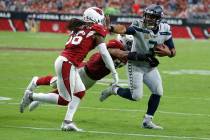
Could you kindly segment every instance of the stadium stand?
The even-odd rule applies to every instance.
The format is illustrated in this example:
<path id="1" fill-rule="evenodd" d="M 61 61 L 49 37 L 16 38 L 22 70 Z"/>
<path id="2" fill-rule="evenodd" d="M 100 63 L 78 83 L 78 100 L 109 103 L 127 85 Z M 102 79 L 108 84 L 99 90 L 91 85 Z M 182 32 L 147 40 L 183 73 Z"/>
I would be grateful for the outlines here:
<path id="1" fill-rule="evenodd" d="M 87 7 L 96 6 L 104 9 L 105 13 L 114 16 L 117 22 L 116 16 L 136 17 L 141 16 L 145 7 L 151 4 L 157 4 L 161 5 L 164 9 L 164 13 L 166 18 L 172 18 L 177 23 L 176 19 L 180 19 L 182 22 L 182 24 L 176 24 L 172 23 L 172 31 L 174 38 L 197 38 L 202 39 L 210 37 L 205 33 L 209 33 L 210 15 L 210 0 L 12 0 L 0 0 L 0 30 L 19 31 L 30 31 L 37 32 L 35 31 L 46 32 L 54 32 L 63 33 L 67 32 L 65 26 L 67 25 L 68 17 L 64 21 L 56 18 L 62 14 L 66 15 L 75 15 L 79 16 Z M 20 15 L 21 12 L 24 15 Z M 30 16 L 28 19 L 28 14 Z"/>
<path id="2" fill-rule="evenodd" d="M 58 13 L 64 13 L 81 14 L 87 7 L 96 6 L 104 9 L 112 7 L 112 8 L 117 9 L 118 13 L 112 13 L 115 14 L 129 14 L 129 15 L 133 14 L 142 15 L 142 12 L 144 8 L 150 4 L 157 4 L 162 5 L 162 6 L 166 12 L 166 14 L 170 17 L 174 17 L 187 18 L 190 14 L 194 15 L 192 14 L 198 15 L 198 13 L 203 13 L 203 16 L 207 15 L 208 12 L 210 12 L 210 1 L 208 0 L 128 0 L 74 0 L 12 0 L 14 1 L 8 0 L 1 0 L 0 5 L 0 10 L 9 11 L 28 12 L 49 13 L 47 12 Z"/>

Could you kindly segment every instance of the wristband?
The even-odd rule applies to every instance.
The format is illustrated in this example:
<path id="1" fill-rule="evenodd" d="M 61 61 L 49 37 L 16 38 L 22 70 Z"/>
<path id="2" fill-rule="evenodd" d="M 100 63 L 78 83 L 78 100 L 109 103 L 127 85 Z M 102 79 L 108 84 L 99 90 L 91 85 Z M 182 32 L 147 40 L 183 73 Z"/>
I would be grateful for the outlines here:
<path id="1" fill-rule="evenodd" d="M 114 27 L 112 26 L 109 27 L 109 32 L 113 32 L 114 31 Z"/>

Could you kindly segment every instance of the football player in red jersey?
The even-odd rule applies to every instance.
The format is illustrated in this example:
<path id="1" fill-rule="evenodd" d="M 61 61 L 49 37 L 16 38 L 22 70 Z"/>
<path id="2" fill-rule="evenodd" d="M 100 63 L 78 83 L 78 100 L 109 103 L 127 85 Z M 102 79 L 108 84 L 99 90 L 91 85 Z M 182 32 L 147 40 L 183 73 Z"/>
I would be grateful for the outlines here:
<path id="1" fill-rule="evenodd" d="M 92 7 L 85 10 L 83 16 L 83 21 L 79 21 L 83 23 L 83 24 L 72 27 L 72 31 L 69 39 L 65 46 L 65 48 L 58 57 L 55 62 L 55 69 L 57 77 L 57 84 L 58 94 L 36 94 L 29 90 L 26 90 L 20 104 L 20 112 L 23 113 L 25 108 L 33 101 L 37 101 L 55 103 L 64 101 L 69 102 L 73 100 L 73 95 L 77 95 L 77 94 L 81 95 L 85 94 L 85 87 L 81 79 L 78 71 L 79 67 L 83 60 L 90 50 L 94 49 L 95 47 L 98 48 L 102 58 L 106 66 L 111 72 L 114 80 L 113 84 L 117 84 L 119 79 L 118 80 L 118 75 L 115 69 L 113 61 L 108 51 L 105 42 L 104 44 L 104 39 L 107 33 L 106 29 L 103 25 L 105 22 L 105 18 L 104 14 L 102 10 L 96 7 Z M 69 104 L 65 117 L 60 129 L 67 131 L 72 130 L 72 126 L 73 124 L 71 120 L 70 121 L 71 115 L 70 106 Z"/>
<path id="2" fill-rule="evenodd" d="M 87 62 L 83 64 L 79 70 L 79 74 L 81 78 L 81 79 L 85 86 L 87 90 L 93 86 L 97 81 L 103 78 L 109 74 L 110 70 L 106 68 L 105 64 L 100 54 L 101 53 L 94 53 Z M 118 40 L 114 39 L 109 41 L 107 45 L 109 53 L 111 55 L 115 65 L 115 69 L 116 68 L 122 67 L 125 63 L 126 65 L 127 59 L 128 51 L 132 45 L 133 39 L 133 37 L 128 35 L 124 35 L 126 36 L 118 36 Z M 50 85 L 54 88 L 58 87 L 57 86 L 56 82 L 58 77 L 54 77 L 50 75 L 46 76 L 40 77 L 34 77 L 29 84 L 27 88 L 27 90 L 34 91 L 37 86 L 46 85 Z M 72 121 L 75 113 L 78 107 L 80 102 L 84 95 L 85 94 L 73 94 L 73 99 L 70 103 L 66 101 L 65 100 L 61 100 L 57 102 L 56 104 L 65 106 L 69 103 L 71 114 L 70 120 Z M 36 108 L 39 104 L 41 102 L 37 101 L 33 101 L 29 106 L 29 110 L 31 111 Z M 74 123 L 72 126 L 72 130 L 76 131 L 80 130 Z M 55 95 L 59 93 L 56 89 L 55 91 L 48 94 L 53 97 Z M 40 95 L 45 96 L 43 95 L 49 96 L 44 93 L 37 93 Z M 55 102 L 48 102 L 54 104 L 56 103 Z"/>

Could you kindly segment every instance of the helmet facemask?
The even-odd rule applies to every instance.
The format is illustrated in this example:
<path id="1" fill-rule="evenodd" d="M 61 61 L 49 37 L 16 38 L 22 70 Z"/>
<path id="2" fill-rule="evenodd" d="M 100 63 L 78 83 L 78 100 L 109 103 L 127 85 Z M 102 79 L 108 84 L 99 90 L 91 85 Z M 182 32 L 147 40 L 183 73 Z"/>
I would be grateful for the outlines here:
<path id="1" fill-rule="evenodd" d="M 150 13 L 144 13 L 144 18 L 143 19 L 145 28 L 152 30 L 153 30 L 157 29 L 158 25 L 159 25 L 161 20 L 161 16 L 159 15 L 154 14 Z"/>
<path id="2" fill-rule="evenodd" d="M 163 10 L 161 6 L 152 4 L 153 5 L 148 6 L 144 11 L 143 16 L 144 27 L 151 30 L 156 30 L 158 27 L 162 19 L 163 15 Z"/>

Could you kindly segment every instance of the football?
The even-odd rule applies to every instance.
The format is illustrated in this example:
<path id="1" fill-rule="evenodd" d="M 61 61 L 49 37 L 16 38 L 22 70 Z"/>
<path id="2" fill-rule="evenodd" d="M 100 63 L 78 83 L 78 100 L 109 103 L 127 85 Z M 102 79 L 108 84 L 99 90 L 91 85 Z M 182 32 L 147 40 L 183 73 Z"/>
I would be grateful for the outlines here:
<path id="1" fill-rule="evenodd" d="M 164 44 L 157 44 L 154 48 L 154 50 L 159 51 L 157 50 L 161 50 L 162 47 L 162 49 L 166 47 Z"/>

